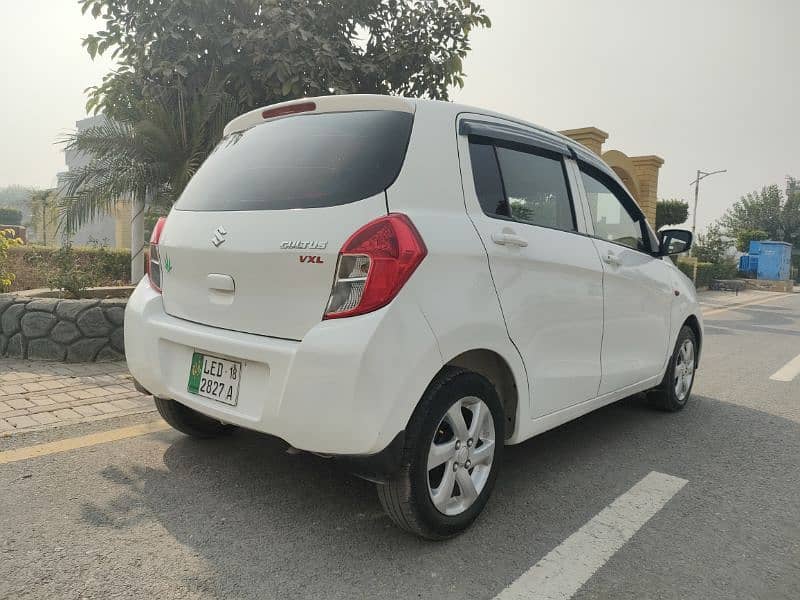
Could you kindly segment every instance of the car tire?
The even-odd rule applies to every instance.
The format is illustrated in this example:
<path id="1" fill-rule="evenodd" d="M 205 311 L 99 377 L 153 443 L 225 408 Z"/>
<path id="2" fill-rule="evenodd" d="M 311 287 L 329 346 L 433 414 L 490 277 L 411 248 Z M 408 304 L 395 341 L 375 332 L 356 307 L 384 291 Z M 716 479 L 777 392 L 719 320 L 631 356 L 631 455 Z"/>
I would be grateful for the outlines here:
<path id="1" fill-rule="evenodd" d="M 697 346 L 697 341 L 693 330 L 687 326 L 683 326 L 678 335 L 674 351 L 661 384 L 648 395 L 650 399 L 657 408 L 670 412 L 675 412 L 684 409 L 691 395 L 696 366 Z"/>
<path id="2" fill-rule="evenodd" d="M 377 484 L 378 495 L 384 509 L 392 521 L 400 528 L 426 539 L 441 540 L 456 536 L 468 528 L 482 511 L 491 493 L 502 458 L 504 439 L 504 412 L 494 386 L 483 376 L 460 368 L 446 367 L 429 386 L 409 422 L 401 466 L 398 474 L 386 483 Z M 443 462 L 429 469 L 429 463 Z"/>
<path id="3" fill-rule="evenodd" d="M 187 435 L 198 438 L 211 438 L 231 434 L 237 427 L 208 417 L 173 400 L 155 397 L 154 399 L 157 410 L 164 420 L 175 429 Z"/>

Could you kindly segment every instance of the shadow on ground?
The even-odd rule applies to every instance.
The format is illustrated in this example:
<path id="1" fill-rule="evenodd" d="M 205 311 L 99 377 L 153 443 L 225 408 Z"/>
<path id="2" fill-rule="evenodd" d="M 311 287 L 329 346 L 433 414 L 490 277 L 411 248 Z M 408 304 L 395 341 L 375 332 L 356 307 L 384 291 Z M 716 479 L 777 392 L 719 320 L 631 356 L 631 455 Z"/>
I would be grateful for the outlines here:
<path id="1" fill-rule="evenodd" d="M 395 529 L 383 514 L 372 485 L 340 471 L 332 462 L 309 455 L 289 456 L 281 441 L 244 431 L 224 440 L 198 441 L 183 437 L 169 446 L 163 457 L 165 469 L 108 467 L 102 475 L 122 491 L 111 500 L 82 506 L 83 523 L 90 528 L 112 528 L 123 538 L 132 527 L 156 521 L 210 565 L 207 584 L 216 596 L 243 598 L 490 598 L 651 470 L 688 478 L 689 484 L 592 581 L 595 597 L 642 597 L 642 589 L 659 589 L 659 597 L 732 597 L 765 597 L 764 591 L 798 584 L 797 560 L 786 562 L 787 552 L 797 557 L 800 529 L 791 516 L 800 513 L 798 497 L 800 424 L 707 397 L 695 397 L 687 410 L 673 415 L 654 411 L 638 398 L 629 398 L 507 450 L 501 475 L 488 508 L 473 528 L 460 538 L 443 543 L 422 542 Z"/>

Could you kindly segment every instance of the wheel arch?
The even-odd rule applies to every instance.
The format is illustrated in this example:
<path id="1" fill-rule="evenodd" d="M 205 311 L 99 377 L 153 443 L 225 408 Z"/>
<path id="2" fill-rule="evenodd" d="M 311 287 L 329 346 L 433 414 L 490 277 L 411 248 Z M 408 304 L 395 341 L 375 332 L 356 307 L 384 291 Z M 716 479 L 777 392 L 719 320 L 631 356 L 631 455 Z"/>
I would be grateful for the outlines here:
<path id="1" fill-rule="evenodd" d="M 452 358 L 443 365 L 442 369 L 449 367 L 460 367 L 476 373 L 484 377 L 492 383 L 496 390 L 504 410 L 506 421 L 505 425 L 506 439 L 510 438 L 516 431 L 519 413 L 519 390 L 516 378 L 511 367 L 504 357 L 497 352 L 486 348 L 480 348 L 465 351 Z"/>
<path id="2" fill-rule="evenodd" d="M 695 368 L 699 368 L 700 353 L 701 355 L 703 340 L 703 334 L 702 329 L 698 318 L 694 314 L 690 314 L 685 320 L 681 326 L 688 326 L 694 333 L 697 344 L 697 350 L 695 354 Z"/>

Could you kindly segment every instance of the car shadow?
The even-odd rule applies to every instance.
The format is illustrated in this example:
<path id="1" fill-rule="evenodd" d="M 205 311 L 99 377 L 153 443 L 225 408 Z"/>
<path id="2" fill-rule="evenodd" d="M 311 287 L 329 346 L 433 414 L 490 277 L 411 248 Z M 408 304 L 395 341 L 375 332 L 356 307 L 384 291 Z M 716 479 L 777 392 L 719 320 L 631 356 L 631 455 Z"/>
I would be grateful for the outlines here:
<path id="1" fill-rule="evenodd" d="M 333 461 L 306 454 L 288 455 L 284 441 L 244 431 L 227 438 L 203 441 L 183 437 L 170 444 L 163 455 L 164 468 L 108 466 L 102 475 L 123 490 L 110 501 L 83 504 L 82 515 L 86 525 L 126 532 L 155 520 L 179 542 L 207 560 L 211 588 L 221 597 L 254 598 L 365 598 L 378 596 L 410 598 L 490 598 L 652 470 L 688 479 L 688 485 L 651 524 L 652 536 L 638 535 L 629 545 L 636 558 L 616 567 L 630 578 L 662 576 L 676 586 L 704 585 L 703 575 L 691 566 L 701 562 L 707 572 L 729 572 L 733 561 L 744 575 L 752 574 L 735 595 L 749 597 L 747 585 L 763 591 L 763 564 L 779 569 L 778 558 L 800 531 L 786 516 L 798 514 L 798 457 L 800 453 L 800 423 L 702 396 L 695 396 L 685 411 L 672 414 L 656 411 L 639 397 L 625 399 L 516 446 L 506 447 L 495 492 L 483 515 L 465 535 L 442 543 L 425 542 L 396 529 L 383 513 L 372 484 L 343 472 Z M 740 551 L 745 543 L 759 549 L 759 555 L 743 564 Z M 669 574 L 684 569 L 688 572 L 678 581 Z M 786 523 L 784 530 L 776 529 L 772 522 Z"/>

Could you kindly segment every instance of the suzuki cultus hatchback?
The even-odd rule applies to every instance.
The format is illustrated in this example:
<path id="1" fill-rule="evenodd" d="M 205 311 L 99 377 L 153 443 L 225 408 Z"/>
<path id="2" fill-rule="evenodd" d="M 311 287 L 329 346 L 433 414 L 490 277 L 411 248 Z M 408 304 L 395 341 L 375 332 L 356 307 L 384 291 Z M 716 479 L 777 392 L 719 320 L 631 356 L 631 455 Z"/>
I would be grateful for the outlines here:
<path id="1" fill-rule="evenodd" d="M 390 97 L 353 95 L 304 99 L 255 110 L 228 123 L 223 138 L 152 235 L 148 273 L 128 302 L 125 323 L 127 361 L 139 388 L 152 394 L 163 418 L 181 432 L 200 437 L 221 436 L 237 426 L 277 436 L 295 448 L 339 459 L 353 472 L 375 482 L 385 511 L 398 526 L 427 538 L 443 539 L 461 532 L 472 523 L 490 498 L 505 444 L 515 444 L 623 397 L 647 391 L 663 410 L 683 409 L 689 397 L 704 335 L 694 287 L 669 259 L 692 244 L 689 232 L 669 229 L 657 237 L 617 175 L 588 149 L 560 135 L 516 119 L 457 104 Z"/>

